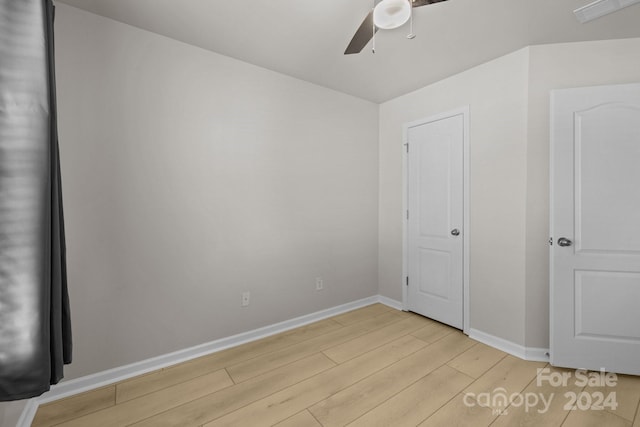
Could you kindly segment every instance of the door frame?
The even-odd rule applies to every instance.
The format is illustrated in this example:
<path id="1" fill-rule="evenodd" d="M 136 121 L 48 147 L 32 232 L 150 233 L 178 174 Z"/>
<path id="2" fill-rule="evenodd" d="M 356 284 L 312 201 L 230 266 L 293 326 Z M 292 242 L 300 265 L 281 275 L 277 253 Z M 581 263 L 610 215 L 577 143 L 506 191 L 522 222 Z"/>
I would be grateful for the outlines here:
<path id="1" fill-rule="evenodd" d="M 469 216 L 469 123 L 470 107 L 467 105 L 462 107 L 403 124 L 402 151 L 402 162 L 403 196 L 402 205 L 403 227 L 402 264 L 402 311 L 408 311 L 408 291 L 407 287 L 408 269 L 408 237 L 407 233 L 408 223 L 406 212 L 408 208 L 408 132 L 410 128 L 461 115 L 463 116 L 463 231 L 462 235 L 463 243 L 463 332 L 468 335 L 470 326 L 469 269 L 469 237 L 470 233 Z"/>

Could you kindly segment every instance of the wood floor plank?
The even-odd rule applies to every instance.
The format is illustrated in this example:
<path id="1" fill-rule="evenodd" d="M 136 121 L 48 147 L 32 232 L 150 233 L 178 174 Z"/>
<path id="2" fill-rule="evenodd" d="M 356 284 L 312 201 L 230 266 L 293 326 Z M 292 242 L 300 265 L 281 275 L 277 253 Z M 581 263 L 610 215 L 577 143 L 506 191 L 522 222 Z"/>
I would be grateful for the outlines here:
<path id="1" fill-rule="evenodd" d="M 249 360 L 228 366 L 227 370 L 235 383 L 240 383 L 260 374 L 279 367 L 314 353 L 322 351 L 353 339 L 382 326 L 398 322 L 400 318 L 394 313 L 389 312 L 343 327 L 339 329 L 285 348 L 281 350 L 265 354 Z"/>
<path id="2" fill-rule="evenodd" d="M 288 365 L 261 375 L 244 382 L 205 396 L 136 423 L 134 427 L 160 427 L 175 426 L 186 427 L 199 426 L 276 392 L 335 366 L 335 363 L 331 361 L 321 353 L 317 353 Z"/>
<path id="3" fill-rule="evenodd" d="M 337 322 L 343 325 L 348 325 L 365 320 L 378 315 L 392 311 L 396 311 L 389 307 L 379 303 L 377 303 L 359 309 L 353 310 L 349 312 L 333 317 L 332 319 Z"/>
<path id="4" fill-rule="evenodd" d="M 115 385 L 105 387 L 93 390 L 63 399 L 40 406 L 36 414 L 32 423 L 32 427 L 47 427 L 56 425 L 111 406 L 115 405 Z"/>
<path id="5" fill-rule="evenodd" d="M 478 378 L 494 365 L 507 355 L 506 353 L 481 343 L 477 343 L 477 344 L 448 363 L 449 366 L 461 372 L 474 378 Z"/>
<path id="6" fill-rule="evenodd" d="M 218 352 L 147 374 L 118 383 L 116 390 L 116 402 L 120 403 L 197 377 L 223 368 L 240 361 L 251 359 L 263 354 L 283 349 L 301 342 L 342 328 L 342 326 L 331 319 L 326 319 L 302 327 L 225 350 Z"/>
<path id="7" fill-rule="evenodd" d="M 342 426 L 351 422 L 436 369 L 474 345 L 474 341 L 459 332 L 455 332 L 409 356 L 346 388 L 309 408 L 313 416 L 324 426 Z"/>
<path id="8" fill-rule="evenodd" d="M 58 425 L 66 427 L 111 427 L 126 426 L 156 414 L 232 385 L 233 383 L 225 370 L 220 370 L 186 382 L 175 385 L 140 397 L 72 420 Z"/>
<path id="9" fill-rule="evenodd" d="M 456 330 L 452 328 L 435 321 L 431 320 L 431 322 L 426 325 L 422 328 L 412 333 L 413 336 L 424 341 L 428 343 L 434 342 L 455 331 Z"/>
<path id="10" fill-rule="evenodd" d="M 633 424 L 633 427 L 640 427 L 640 402 L 637 408 Z"/>
<path id="11" fill-rule="evenodd" d="M 479 405 L 472 399 L 465 399 L 461 392 L 424 421 L 417 426 L 420 427 L 441 427 L 445 426 L 450 427 L 488 427 L 498 415 L 493 413 L 491 409 Z"/>
<path id="12" fill-rule="evenodd" d="M 300 342 L 340 328 L 343 326 L 331 318 L 328 318 L 286 331 L 276 335 L 282 335 L 290 338 L 296 342 Z"/>
<path id="13" fill-rule="evenodd" d="M 288 418 L 316 403 L 378 371 L 417 351 L 426 344 L 422 341 L 408 335 L 328 370 L 309 379 L 253 403 L 205 425 L 206 427 L 223 426 L 237 426 L 242 425 L 249 426 L 272 425 Z"/>
<path id="14" fill-rule="evenodd" d="M 412 315 L 406 319 L 391 324 L 360 336 L 343 343 L 324 350 L 324 354 L 337 363 L 342 363 L 371 350 L 412 332 L 423 327 L 429 321 L 422 316 Z"/>
<path id="15" fill-rule="evenodd" d="M 472 378 L 446 365 L 445 364 L 418 381 L 349 424 L 350 427 L 384 427 L 388 426 L 401 427 L 405 426 L 412 427 L 417 425 L 431 415 L 472 382 Z"/>
<path id="16" fill-rule="evenodd" d="M 568 400 L 563 394 L 568 392 L 579 393 L 584 387 L 576 385 L 575 381 L 568 381 L 566 386 L 558 385 L 552 385 L 547 381 L 541 381 L 539 386 L 537 381 L 533 380 L 522 392 L 525 399 L 524 403 L 520 405 L 511 405 L 497 417 L 491 427 L 530 426 L 537 426 L 554 427 L 561 426 L 569 413 L 564 407 Z M 547 366 L 553 375 L 574 372 L 568 369 L 551 367 Z M 527 399 L 532 405 L 527 404 Z M 536 396 L 535 401 L 532 396 Z"/>
<path id="17" fill-rule="evenodd" d="M 484 374 L 466 389 L 463 394 L 469 393 L 477 396 L 482 393 L 494 394 L 502 391 L 509 396 L 514 393 L 519 393 L 536 377 L 537 369 L 545 367 L 546 363 L 526 361 L 510 355 L 507 355 L 491 369 Z M 503 402 L 492 399 L 487 403 L 482 399 L 477 399 L 478 403 L 484 406 L 489 406 L 491 410 L 500 411 L 507 408 L 504 406 L 497 406 L 493 403 L 501 404 Z"/>
<path id="18" fill-rule="evenodd" d="M 606 411 L 582 410 L 577 410 L 571 412 L 561 427 L 630 427 L 633 425 L 630 421 Z"/>
<path id="19" fill-rule="evenodd" d="M 285 420 L 274 425 L 274 427 L 323 427 L 307 410 L 305 410 Z"/>
<path id="20" fill-rule="evenodd" d="M 499 411 L 505 409 L 501 407 L 492 408 L 489 404 L 486 408 L 473 398 L 465 395 L 468 391 L 472 396 L 476 396 L 480 393 L 487 392 L 491 395 L 498 392 L 500 388 L 506 391 L 509 395 L 514 392 L 520 392 L 526 383 L 531 383 L 537 372 L 537 368 L 545 366 L 540 362 L 529 362 L 507 356 L 461 393 L 422 423 L 420 427 L 433 427 L 442 425 L 463 426 L 470 425 L 484 426 L 499 421 Z M 518 418 L 516 417 L 514 422 L 506 425 L 517 425 Z M 532 425 L 545 425 L 534 422 Z"/>
<path id="21" fill-rule="evenodd" d="M 590 386 L 586 387 L 584 391 L 590 394 L 597 392 L 603 393 L 605 397 L 611 393 L 615 393 L 617 408 L 614 410 L 606 406 L 605 410 L 633 422 L 636 410 L 640 401 L 640 377 L 628 375 L 617 375 L 617 381 L 615 386 L 606 386 L 602 387 Z"/>

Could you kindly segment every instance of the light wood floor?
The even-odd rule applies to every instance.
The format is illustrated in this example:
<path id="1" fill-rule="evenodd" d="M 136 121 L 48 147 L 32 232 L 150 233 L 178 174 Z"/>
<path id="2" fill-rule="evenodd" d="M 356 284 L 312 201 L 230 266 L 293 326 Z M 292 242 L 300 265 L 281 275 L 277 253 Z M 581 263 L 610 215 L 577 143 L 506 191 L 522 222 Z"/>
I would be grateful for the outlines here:
<path id="1" fill-rule="evenodd" d="M 32 426 L 79 426 L 83 427 L 116 426 L 156 427 L 163 426 L 280 426 L 475 426 L 640 426 L 640 377 L 619 376 L 615 387 L 581 386 L 573 376 L 564 387 L 552 387 L 547 380 L 538 386 L 536 379 L 537 369 L 547 367 L 545 363 L 524 361 L 470 339 L 459 331 L 422 317 L 376 304 L 306 326 L 92 391 L 40 406 Z M 599 392 L 605 395 L 615 391 L 617 406 L 616 410 L 568 410 L 564 408 L 573 393 L 583 393 L 582 407 Z M 502 393 L 515 397 L 512 405 L 506 408 L 488 399 Z M 541 393 L 550 404 L 547 408 L 542 401 L 528 409 L 517 397 L 531 401 Z M 571 371 L 551 368 L 551 372 L 575 374 Z"/>

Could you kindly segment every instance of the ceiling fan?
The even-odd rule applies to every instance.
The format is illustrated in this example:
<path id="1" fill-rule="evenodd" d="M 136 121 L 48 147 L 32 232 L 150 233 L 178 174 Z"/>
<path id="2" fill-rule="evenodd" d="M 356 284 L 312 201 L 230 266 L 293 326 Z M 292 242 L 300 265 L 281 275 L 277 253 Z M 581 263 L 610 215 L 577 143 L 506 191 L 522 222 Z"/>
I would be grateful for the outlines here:
<path id="1" fill-rule="evenodd" d="M 368 43 L 379 29 L 390 29 L 397 28 L 405 24 L 411 17 L 413 8 L 440 2 L 447 0 L 374 0 L 375 6 L 366 16 L 347 47 L 344 53 L 346 55 L 359 53 Z M 412 33 L 407 38 L 415 37 Z"/>

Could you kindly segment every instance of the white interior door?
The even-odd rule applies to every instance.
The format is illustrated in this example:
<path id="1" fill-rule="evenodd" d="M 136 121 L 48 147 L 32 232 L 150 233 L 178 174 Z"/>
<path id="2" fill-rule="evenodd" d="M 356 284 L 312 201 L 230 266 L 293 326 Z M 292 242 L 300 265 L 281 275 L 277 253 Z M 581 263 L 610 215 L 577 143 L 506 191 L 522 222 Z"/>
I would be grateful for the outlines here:
<path id="1" fill-rule="evenodd" d="M 640 84 L 558 90 L 552 93 L 551 233 L 551 361 L 554 365 L 640 375 Z"/>
<path id="2" fill-rule="evenodd" d="M 406 309 L 461 329 L 463 325 L 464 218 L 463 207 L 465 115 L 460 114 L 436 118 L 410 125 L 406 128 L 407 158 L 407 215 L 406 228 L 407 250 L 406 254 L 407 290 Z"/>

